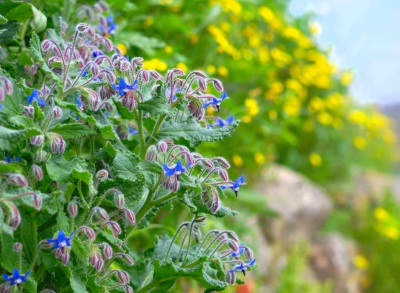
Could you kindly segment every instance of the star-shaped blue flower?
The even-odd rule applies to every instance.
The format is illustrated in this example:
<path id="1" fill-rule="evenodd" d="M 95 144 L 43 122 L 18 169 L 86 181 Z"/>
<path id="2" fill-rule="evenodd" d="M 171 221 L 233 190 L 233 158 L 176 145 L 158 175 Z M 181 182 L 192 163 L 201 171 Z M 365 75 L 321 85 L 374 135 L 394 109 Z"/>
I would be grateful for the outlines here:
<path id="1" fill-rule="evenodd" d="M 50 243 L 54 243 L 54 249 L 57 249 L 65 247 L 72 246 L 71 242 L 70 241 L 73 234 L 73 231 L 68 238 L 67 238 L 62 230 L 59 230 L 58 233 L 58 237 L 55 239 L 48 239 L 46 240 Z"/>
<path id="2" fill-rule="evenodd" d="M 242 244 L 240 245 L 238 250 L 231 253 L 231 256 L 237 258 L 235 259 L 239 258 L 240 255 L 244 253 L 245 250 L 244 245 L 245 244 Z"/>
<path id="3" fill-rule="evenodd" d="M 107 26 L 104 26 L 100 25 L 99 27 L 102 35 L 105 36 L 109 35 L 113 36 L 117 27 L 113 20 L 113 16 L 111 13 L 107 18 Z"/>
<path id="4" fill-rule="evenodd" d="M 7 274 L 3 274 L 4 281 L 9 282 L 10 282 L 10 286 L 16 285 L 19 287 L 22 282 L 28 283 L 27 282 L 26 278 L 29 276 L 30 272 L 29 270 L 25 275 L 18 273 L 20 272 L 16 269 L 14 269 L 13 275 L 9 276 Z"/>
<path id="5" fill-rule="evenodd" d="M 173 102 L 176 101 L 177 97 L 176 94 L 180 92 L 182 90 L 179 88 L 174 88 L 172 95 L 172 100 Z M 171 87 L 170 87 L 166 89 L 165 93 L 167 100 L 170 98 L 171 94 Z"/>
<path id="6" fill-rule="evenodd" d="M 19 162 L 20 161 L 20 157 L 18 156 L 16 156 L 13 160 L 10 156 L 6 155 L 6 159 L 7 163 L 15 162 Z"/>
<path id="7" fill-rule="evenodd" d="M 179 180 L 179 178 L 180 174 L 186 172 L 188 168 L 192 167 L 190 162 L 185 168 L 181 163 L 180 160 L 178 160 L 176 166 L 172 168 L 169 167 L 165 164 L 162 165 L 163 168 L 166 176 L 171 176 L 176 175 Z"/>
<path id="8" fill-rule="evenodd" d="M 242 175 L 234 181 L 232 185 L 228 186 L 221 186 L 221 189 L 225 189 L 228 188 L 233 190 L 237 198 L 238 194 L 238 191 L 241 185 L 243 185 L 245 183 L 244 180 L 244 175 Z"/>
<path id="9" fill-rule="evenodd" d="M 104 55 L 104 53 L 100 50 L 96 50 L 92 52 L 92 56 L 95 58 L 99 57 L 100 56 Z"/>
<path id="10" fill-rule="evenodd" d="M 136 135 L 140 133 L 139 132 L 133 128 L 129 127 L 129 133 L 134 134 L 132 135 Z"/>
<path id="11" fill-rule="evenodd" d="M 236 271 L 242 271 L 242 272 L 245 276 L 247 268 L 253 266 L 255 264 L 256 260 L 257 259 L 252 259 L 247 263 L 241 263 L 241 264 L 234 267 L 230 270 L 227 271 L 230 273 L 232 273 Z"/>
<path id="12" fill-rule="evenodd" d="M 36 100 L 38 104 L 38 106 L 43 107 L 41 106 L 45 106 L 47 105 L 45 101 L 39 97 L 38 92 L 36 89 L 33 90 L 31 95 L 27 97 L 28 99 L 28 101 L 31 105 L 35 99 Z"/>
<path id="13" fill-rule="evenodd" d="M 229 116 L 226 120 L 224 120 L 218 117 L 216 120 L 216 122 L 210 125 L 207 125 L 212 128 L 217 126 L 222 127 L 224 127 L 233 123 L 234 121 L 234 116 L 233 115 Z"/>
<path id="14" fill-rule="evenodd" d="M 217 109 L 218 112 L 220 110 L 220 106 L 222 101 L 227 98 L 227 94 L 225 90 L 221 95 L 220 98 L 212 98 L 212 100 L 207 102 L 203 105 L 203 108 L 206 108 L 211 105 Z"/>
<path id="15" fill-rule="evenodd" d="M 118 91 L 120 95 L 121 96 L 122 96 L 126 93 L 131 90 L 137 90 L 139 89 L 138 82 L 136 79 L 133 83 L 134 84 L 128 85 L 122 77 L 120 77 L 120 80 L 119 85 L 113 84 L 112 85 L 113 89 Z"/>

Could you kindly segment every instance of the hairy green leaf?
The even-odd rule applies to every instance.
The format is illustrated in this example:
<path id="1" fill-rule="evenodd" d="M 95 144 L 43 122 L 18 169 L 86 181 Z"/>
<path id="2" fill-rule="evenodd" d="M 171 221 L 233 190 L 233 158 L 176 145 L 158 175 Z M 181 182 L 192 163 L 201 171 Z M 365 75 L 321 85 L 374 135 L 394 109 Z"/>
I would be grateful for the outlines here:
<path id="1" fill-rule="evenodd" d="M 96 131 L 86 125 L 78 123 L 74 123 L 72 124 L 59 124 L 49 129 L 49 131 L 57 133 L 63 137 L 65 139 L 69 139 L 77 137 L 87 136 L 89 135 L 96 134 Z"/>

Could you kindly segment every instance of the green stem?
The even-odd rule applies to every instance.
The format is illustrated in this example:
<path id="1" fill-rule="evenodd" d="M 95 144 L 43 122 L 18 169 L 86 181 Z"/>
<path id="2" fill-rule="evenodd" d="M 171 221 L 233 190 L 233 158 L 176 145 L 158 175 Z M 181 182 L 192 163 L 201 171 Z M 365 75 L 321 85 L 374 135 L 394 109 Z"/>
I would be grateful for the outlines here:
<path id="1" fill-rule="evenodd" d="M 160 128 L 166 116 L 166 114 L 161 114 L 158 119 L 155 125 L 151 134 L 151 138 L 152 140 L 154 139 L 155 141 L 155 136 L 157 135 Z M 151 142 L 150 140 L 148 146 L 152 143 Z"/>
<path id="2" fill-rule="evenodd" d="M 90 207 L 84 198 L 81 188 L 81 181 L 79 181 L 77 187 L 80 198 L 85 207 L 85 209 L 87 212 L 90 208 Z"/>
<path id="3" fill-rule="evenodd" d="M 181 251 L 182 253 L 184 243 L 188 234 L 188 231 L 186 231 L 186 232 L 181 243 L 177 258 L 175 262 L 176 263 L 178 263 L 181 255 Z"/>
<path id="4" fill-rule="evenodd" d="M 187 223 L 184 223 L 180 225 L 173 238 L 171 241 L 166 254 L 164 261 L 165 264 L 167 260 L 173 244 L 179 233 L 181 229 L 187 225 Z"/>
<path id="5" fill-rule="evenodd" d="M 140 158 L 144 160 L 145 159 L 146 151 L 147 147 L 146 147 L 144 134 L 143 119 L 143 112 L 140 110 L 138 110 L 138 116 L 137 114 L 138 119 L 137 124 L 138 124 L 138 128 L 140 141 Z"/>
<path id="6" fill-rule="evenodd" d="M 189 233 L 189 236 L 187 248 L 185 256 L 182 262 L 182 265 L 186 262 L 188 255 L 191 243 L 192 233 L 194 222 L 197 216 L 197 214 L 195 214 L 191 222 Z"/>

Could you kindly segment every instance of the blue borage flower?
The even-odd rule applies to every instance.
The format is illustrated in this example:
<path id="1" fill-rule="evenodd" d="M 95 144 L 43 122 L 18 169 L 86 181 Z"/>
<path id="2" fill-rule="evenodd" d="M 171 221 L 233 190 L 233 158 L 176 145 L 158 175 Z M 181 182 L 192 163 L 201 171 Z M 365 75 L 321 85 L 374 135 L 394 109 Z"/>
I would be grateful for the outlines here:
<path id="1" fill-rule="evenodd" d="M 10 282 L 10 286 L 16 285 L 19 287 L 23 281 L 24 282 L 27 283 L 27 280 L 26 280 L 29 275 L 31 271 L 29 271 L 25 274 L 20 274 L 18 270 L 14 268 L 13 275 L 9 276 L 7 274 L 3 274 L 4 281 L 9 282 Z"/>
<path id="2" fill-rule="evenodd" d="M 208 127 L 212 128 L 217 126 L 222 127 L 224 127 L 233 123 L 234 121 L 234 116 L 232 115 L 225 120 L 221 119 L 222 118 L 217 117 L 216 122 L 212 124 L 209 124 Z"/>
<path id="3" fill-rule="evenodd" d="M 175 95 L 181 91 L 181 88 L 174 88 L 172 95 L 172 100 L 173 102 L 176 101 L 177 97 L 177 95 Z M 166 89 L 165 93 L 167 100 L 170 99 L 171 93 L 171 87 L 170 87 Z"/>
<path id="4" fill-rule="evenodd" d="M 4 109 L 3 108 L 3 106 L 4 105 L 0 104 L 0 110 Z"/>
<path id="5" fill-rule="evenodd" d="M 113 15 L 111 14 L 107 17 L 106 22 L 107 20 L 107 26 L 99 25 L 99 29 L 100 29 L 102 35 L 105 36 L 109 35 L 113 36 L 118 25 L 115 24 L 113 20 Z"/>
<path id="6" fill-rule="evenodd" d="M 7 163 L 15 162 L 19 162 L 20 161 L 20 157 L 18 156 L 16 156 L 13 160 L 10 156 L 6 155 L 6 159 Z"/>
<path id="7" fill-rule="evenodd" d="M 252 259 L 248 261 L 250 262 L 245 263 L 241 263 L 241 264 L 234 267 L 230 270 L 228 270 L 228 273 L 234 273 L 236 271 L 240 271 L 244 274 L 242 275 L 246 275 L 246 271 L 248 267 L 250 267 L 254 265 L 256 261 L 256 259 Z"/>
<path id="8" fill-rule="evenodd" d="M 100 57 L 98 56 L 102 56 L 105 54 L 100 50 L 95 50 L 92 52 L 92 56 L 95 58 Z"/>
<path id="9" fill-rule="evenodd" d="M 139 132 L 133 128 L 129 127 L 129 133 L 134 134 L 132 135 L 136 135 L 140 133 Z"/>
<path id="10" fill-rule="evenodd" d="M 226 189 L 228 188 L 233 190 L 237 198 L 238 194 L 238 191 L 241 185 L 245 184 L 244 179 L 244 175 L 243 175 L 238 178 L 229 186 L 221 186 L 221 189 Z"/>
<path id="11" fill-rule="evenodd" d="M 203 108 L 206 108 L 211 105 L 212 106 L 216 108 L 218 112 L 220 110 L 220 106 L 222 101 L 227 98 L 227 94 L 225 90 L 221 95 L 220 98 L 215 98 L 214 96 L 211 101 L 207 102 L 203 105 Z"/>
<path id="12" fill-rule="evenodd" d="M 171 176 L 176 175 L 179 180 L 179 178 L 180 174 L 186 172 L 188 168 L 190 168 L 192 164 L 190 162 L 185 168 L 181 163 L 179 159 L 176 164 L 175 167 L 169 167 L 165 164 L 162 165 L 163 168 L 166 176 Z"/>
<path id="13" fill-rule="evenodd" d="M 36 100 L 38 104 L 38 106 L 45 106 L 47 105 L 45 101 L 39 97 L 38 92 L 39 94 L 38 90 L 35 89 L 33 90 L 31 95 L 26 98 L 28 98 L 28 102 L 32 105 L 33 101 Z"/>
<path id="14" fill-rule="evenodd" d="M 232 252 L 230 256 L 235 257 L 236 259 L 240 258 L 238 257 L 245 252 L 245 248 L 244 244 L 242 244 L 238 247 L 240 248 L 236 251 Z"/>
<path id="15" fill-rule="evenodd" d="M 58 233 L 58 237 L 55 239 L 47 239 L 47 242 L 52 243 L 54 243 L 54 249 L 57 249 L 65 247 L 72 246 L 71 242 L 70 242 L 72 235 L 73 237 L 73 231 L 68 238 L 67 238 L 62 230 L 59 230 Z"/>
<path id="16" fill-rule="evenodd" d="M 133 83 L 134 84 L 129 85 L 127 84 L 123 78 L 124 77 L 120 77 L 119 85 L 113 84 L 112 83 L 112 87 L 113 89 L 118 91 L 121 97 L 122 96 L 131 90 L 137 90 L 139 89 L 138 82 L 136 79 Z"/>

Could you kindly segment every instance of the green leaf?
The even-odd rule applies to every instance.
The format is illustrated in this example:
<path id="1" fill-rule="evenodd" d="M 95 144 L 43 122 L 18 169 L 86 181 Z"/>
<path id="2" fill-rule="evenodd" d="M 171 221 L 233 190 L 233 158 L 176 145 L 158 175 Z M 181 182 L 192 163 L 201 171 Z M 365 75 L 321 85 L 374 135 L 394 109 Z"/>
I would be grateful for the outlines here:
<path id="1" fill-rule="evenodd" d="M 13 93 L 11 98 L 11 96 L 7 96 L 3 103 L 2 101 L 3 107 L 2 114 L 13 116 L 18 115 L 20 115 L 21 111 L 22 110 L 20 105 L 22 104 L 26 104 L 27 102 L 27 95 L 26 95 L 20 82 L 18 82 L 11 78 L 8 72 L 0 67 L 0 76 L 6 77 L 10 81 L 12 82 L 13 86 Z"/>
<path id="2" fill-rule="evenodd" d="M 96 131 L 86 125 L 78 123 L 75 123 L 71 124 L 59 124 L 49 129 L 49 131 L 57 133 L 63 137 L 64 139 L 68 139 L 96 134 Z"/>
<path id="3" fill-rule="evenodd" d="M 10 119 L 16 126 L 25 127 L 29 127 L 38 128 L 38 127 L 34 122 L 32 118 L 25 116 L 17 115 L 19 116 L 14 116 Z"/>
<path id="4" fill-rule="evenodd" d="M 19 265 L 19 262 L 17 254 L 13 252 L 13 246 L 15 242 L 15 239 L 10 235 L 5 233 L 1 233 L 3 234 L 0 234 L 1 244 L 0 262 L 1 266 L 2 267 L 9 272 L 12 272 L 15 267 L 16 269 Z"/>
<path id="5" fill-rule="evenodd" d="M 61 89 L 62 87 L 62 83 L 61 78 L 50 69 L 44 59 L 41 53 L 41 43 L 39 38 L 37 34 L 34 32 L 30 41 L 30 45 L 32 51 L 36 57 L 37 61 L 39 62 L 41 66 L 40 68 L 50 75 L 56 83 L 58 88 Z"/>
<path id="6" fill-rule="evenodd" d="M 81 171 L 78 170 L 86 170 L 86 164 L 83 158 L 79 157 L 75 157 L 67 161 L 62 155 L 57 154 L 53 154 L 51 158 L 47 161 L 46 166 L 47 171 L 51 179 L 58 182 L 63 183 L 67 183 L 71 177 L 74 170 L 76 175 Z M 89 180 L 87 174 L 83 178 Z"/>
<path id="7" fill-rule="evenodd" d="M 182 139 L 188 142 L 191 147 L 196 147 L 202 142 L 209 142 L 218 141 L 230 136 L 238 125 L 239 121 L 236 121 L 231 124 L 221 128 L 212 128 L 208 129 L 201 126 L 197 120 L 192 117 L 188 117 L 187 121 L 180 123 L 178 123 L 170 119 L 164 121 L 156 137 L 160 140 L 166 138 L 174 139 L 174 141 L 181 141 Z"/>
<path id="8" fill-rule="evenodd" d="M 80 238 L 79 237 L 75 237 L 74 236 L 72 245 L 73 249 L 72 251 L 75 256 L 76 256 L 78 260 L 86 266 L 88 266 L 89 262 L 90 253 L 91 251 L 91 247 L 88 245 L 83 244 Z"/>
<path id="9" fill-rule="evenodd" d="M 7 150 L 9 151 L 16 147 L 18 147 L 20 143 L 33 136 L 40 135 L 41 133 L 42 132 L 38 129 L 34 128 L 28 128 L 20 130 L 16 130 L 10 129 L 0 126 L 0 149 L 3 150 Z"/>
<path id="10" fill-rule="evenodd" d="M 162 97 L 157 95 L 151 99 L 145 102 L 139 104 L 138 107 L 139 109 L 149 113 L 152 115 L 168 114 L 172 114 L 173 112 L 171 108 L 167 103 L 166 101 L 167 101 L 165 97 Z"/>
<path id="11" fill-rule="evenodd" d="M 0 45 L 3 45 L 8 43 L 13 40 L 13 39 L 18 33 L 20 29 L 20 25 L 21 26 L 19 22 L 11 21 L 6 22 L 8 23 L 2 24 L 0 26 Z"/>
<path id="12" fill-rule="evenodd" d="M 75 270 L 74 270 L 70 279 L 71 289 L 72 287 L 73 292 L 80 293 L 89 293 L 86 289 L 86 285 L 85 285 L 87 281 L 86 275 L 83 271 L 80 273 Z"/>
<path id="13" fill-rule="evenodd" d="M 0 25 L 2 25 L 6 23 L 7 23 L 8 20 L 2 15 L 0 13 Z"/>
<path id="14" fill-rule="evenodd" d="M 39 121 L 43 119 L 44 119 L 44 113 L 41 107 L 40 108 L 36 99 L 33 101 L 34 113 L 34 119 L 35 121 Z"/>
<path id="15" fill-rule="evenodd" d="M 139 157 L 134 154 L 130 152 L 118 152 L 114 159 L 112 163 L 112 167 L 114 172 L 119 175 L 119 177 L 127 179 L 134 179 L 138 176 L 136 174 L 140 173 L 140 172 L 138 168 L 138 164 L 140 160 Z"/>
<path id="16" fill-rule="evenodd" d="M 18 6 L 10 10 L 5 16 L 8 20 L 13 20 L 17 21 L 22 22 L 28 21 L 32 16 L 33 18 L 33 29 L 38 33 L 39 33 L 45 30 L 47 23 L 47 19 L 45 15 L 31 4 L 26 2 L 23 2 Z"/>

